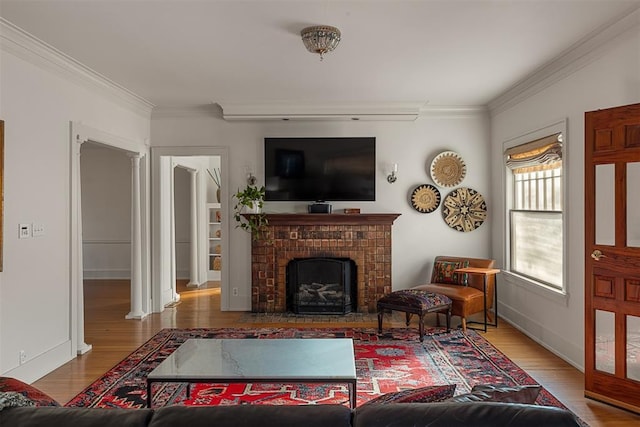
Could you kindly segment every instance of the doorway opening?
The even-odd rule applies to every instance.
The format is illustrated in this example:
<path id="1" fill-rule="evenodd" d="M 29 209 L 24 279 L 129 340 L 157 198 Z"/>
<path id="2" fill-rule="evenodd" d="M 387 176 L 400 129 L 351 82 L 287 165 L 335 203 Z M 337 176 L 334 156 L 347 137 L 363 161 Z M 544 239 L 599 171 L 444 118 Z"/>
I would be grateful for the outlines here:
<path id="1" fill-rule="evenodd" d="M 84 323 L 85 302 L 84 297 L 84 284 L 83 235 L 81 149 L 83 144 L 90 143 L 123 153 L 129 158 L 130 194 L 130 233 L 129 237 L 130 249 L 124 252 L 130 254 L 130 311 L 125 317 L 129 319 L 144 319 L 150 311 L 149 264 L 149 241 L 148 226 L 149 198 L 147 174 L 149 169 L 148 148 L 143 141 L 133 140 L 112 134 L 75 122 L 71 122 L 70 155 L 70 201 L 70 240 L 71 244 L 70 263 L 70 286 L 71 300 L 70 313 L 72 329 L 71 338 L 71 348 L 74 353 L 83 354 L 90 350 L 91 346 L 85 342 Z"/>
<path id="2" fill-rule="evenodd" d="M 111 147 L 91 142 L 82 144 L 80 161 L 81 175 L 81 188 L 83 284 L 85 288 L 85 306 L 90 307 L 99 307 L 107 301 L 89 301 L 94 292 L 86 292 L 88 286 L 101 285 L 105 283 L 124 282 L 130 287 L 131 277 L 131 161 L 125 152 Z M 130 291 L 128 303 L 124 308 L 123 317 L 131 310 Z"/>
<path id="3" fill-rule="evenodd" d="M 177 287 L 177 280 L 188 280 L 188 288 L 220 287 L 221 310 L 228 308 L 228 277 L 227 266 L 228 206 L 224 201 L 227 195 L 226 163 L 227 147 L 153 147 L 152 154 L 153 205 L 152 210 L 153 260 L 153 312 L 160 312 L 168 305 L 176 304 L 180 299 Z"/>

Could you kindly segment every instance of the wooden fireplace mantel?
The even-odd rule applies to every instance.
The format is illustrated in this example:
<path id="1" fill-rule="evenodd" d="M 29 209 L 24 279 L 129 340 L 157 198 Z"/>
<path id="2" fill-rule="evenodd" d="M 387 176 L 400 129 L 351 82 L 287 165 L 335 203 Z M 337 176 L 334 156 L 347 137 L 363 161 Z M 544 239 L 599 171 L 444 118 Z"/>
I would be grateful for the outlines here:
<path id="1" fill-rule="evenodd" d="M 278 225 L 379 225 L 390 225 L 401 215 L 398 213 L 375 213 L 345 214 L 335 213 L 329 214 L 287 213 L 285 214 L 266 214 L 269 225 L 273 226 Z"/>

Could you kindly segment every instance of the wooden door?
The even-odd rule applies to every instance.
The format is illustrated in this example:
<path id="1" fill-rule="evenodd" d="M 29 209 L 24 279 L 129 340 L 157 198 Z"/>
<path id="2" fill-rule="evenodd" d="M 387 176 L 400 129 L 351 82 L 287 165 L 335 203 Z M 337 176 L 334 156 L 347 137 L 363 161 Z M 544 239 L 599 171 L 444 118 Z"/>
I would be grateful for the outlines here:
<path id="1" fill-rule="evenodd" d="M 626 106 L 585 113 L 585 396 L 589 397 L 640 413 L 640 104 Z"/>

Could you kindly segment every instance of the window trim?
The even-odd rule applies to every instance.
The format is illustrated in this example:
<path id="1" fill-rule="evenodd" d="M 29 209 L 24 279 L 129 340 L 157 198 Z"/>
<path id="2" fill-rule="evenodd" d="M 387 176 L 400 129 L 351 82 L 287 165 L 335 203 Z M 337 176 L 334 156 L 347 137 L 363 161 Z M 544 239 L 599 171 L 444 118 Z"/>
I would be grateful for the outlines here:
<path id="1" fill-rule="evenodd" d="M 562 288 L 553 288 L 542 282 L 529 277 L 525 277 L 511 270 L 511 225 L 510 212 L 513 205 L 513 173 L 510 168 L 505 165 L 504 158 L 502 158 L 503 178 L 503 194 L 504 200 L 503 213 L 504 217 L 503 242 L 503 254 L 504 263 L 503 276 L 506 282 L 531 291 L 553 301 L 567 305 L 569 300 L 567 255 L 568 251 L 567 196 L 568 180 L 567 155 L 566 148 L 568 144 L 567 119 L 565 118 L 538 129 L 524 133 L 503 142 L 501 154 L 512 147 L 524 144 L 557 133 L 561 133 L 564 141 L 562 148 L 563 169 L 562 174 L 562 219 L 563 239 Z"/>
<path id="2" fill-rule="evenodd" d="M 568 292 L 564 292 L 558 289 L 547 286 L 542 283 L 510 271 L 502 270 L 502 279 L 509 285 L 521 288 L 541 296 L 551 301 L 568 307 L 570 296 Z"/>

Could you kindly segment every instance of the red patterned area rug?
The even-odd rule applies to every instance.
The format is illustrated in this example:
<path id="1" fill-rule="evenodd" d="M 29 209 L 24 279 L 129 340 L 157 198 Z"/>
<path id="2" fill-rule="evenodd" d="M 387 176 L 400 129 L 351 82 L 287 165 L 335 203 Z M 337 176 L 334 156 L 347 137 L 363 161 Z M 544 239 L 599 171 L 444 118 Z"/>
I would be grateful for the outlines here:
<path id="1" fill-rule="evenodd" d="M 255 329 L 164 329 L 65 405 L 71 407 L 113 407 L 136 408 L 146 406 L 146 375 L 188 338 L 251 339 L 308 338 L 352 338 L 354 342 L 357 376 L 357 403 L 361 404 L 385 393 L 431 385 L 456 384 L 456 394 L 467 393 L 475 384 L 514 385 L 537 384 L 536 381 L 476 332 L 470 330 L 465 335 L 459 330 L 426 336 L 423 343 L 418 342 L 416 329 L 392 329 L 378 336 L 376 329 L 322 329 L 259 328 Z M 290 384 L 193 384 L 187 398 L 187 383 L 154 383 L 153 402 L 154 407 L 169 405 L 284 404 L 348 403 L 347 385 Z M 543 388 L 537 400 L 537 404 L 564 407 L 553 395 Z"/>

